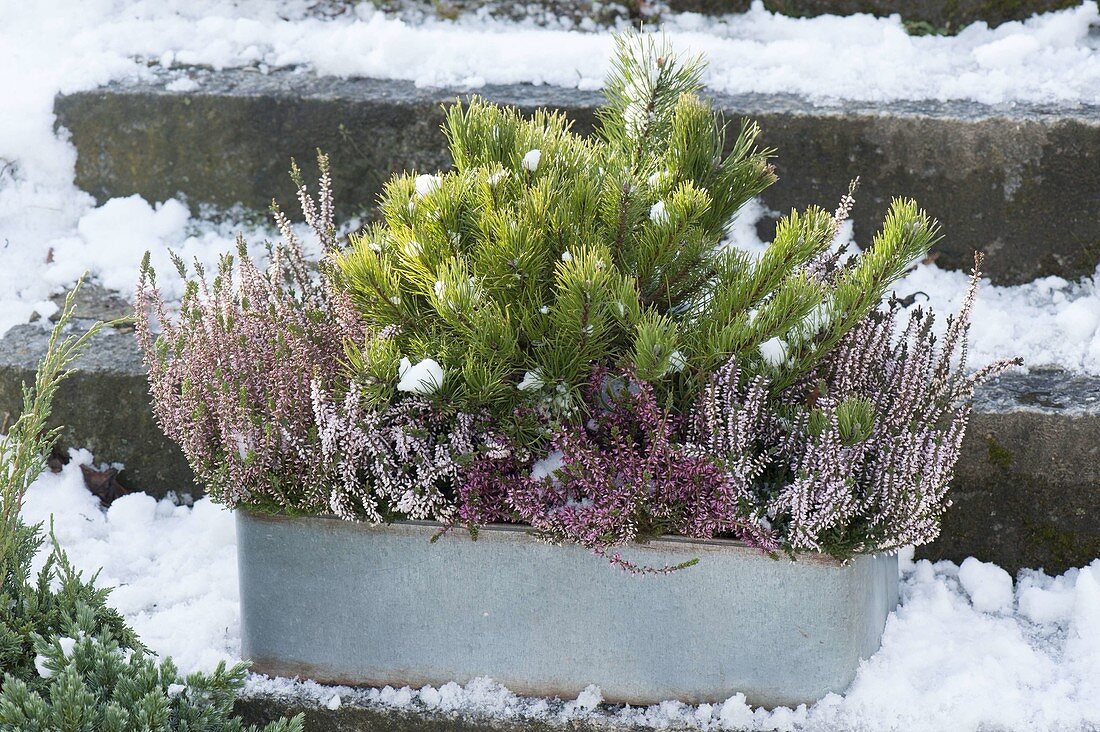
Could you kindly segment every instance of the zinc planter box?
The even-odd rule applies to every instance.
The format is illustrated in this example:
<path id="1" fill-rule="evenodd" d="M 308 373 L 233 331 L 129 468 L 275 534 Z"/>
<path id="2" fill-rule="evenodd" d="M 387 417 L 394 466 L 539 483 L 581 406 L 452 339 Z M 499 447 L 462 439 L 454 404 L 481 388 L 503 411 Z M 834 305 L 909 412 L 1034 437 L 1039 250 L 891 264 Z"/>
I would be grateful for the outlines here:
<path id="1" fill-rule="evenodd" d="M 649 566 L 673 565 L 698 557 L 698 565 L 667 575 L 630 576 L 578 547 L 539 543 L 521 526 L 493 526 L 481 530 L 476 541 L 458 529 L 430 544 L 440 525 L 424 521 L 372 527 L 330 518 L 289 518 L 237 511 L 243 657 L 252 660 L 254 672 L 346 685 L 420 687 L 489 676 L 521 695 L 575 698 L 588 684 L 598 684 L 607 702 L 645 704 L 673 698 L 689 703 L 718 702 L 742 691 L 750 703 L 770 707 L 811 702 L 850 685 L 860 661 L 878 649 L 886 618 L 897 603 L 897 557 L 861 555 L 847 565 L 816 556 L 777 561 L 737 542 L 665 538 L 626 550 L 630 560 Z"/>

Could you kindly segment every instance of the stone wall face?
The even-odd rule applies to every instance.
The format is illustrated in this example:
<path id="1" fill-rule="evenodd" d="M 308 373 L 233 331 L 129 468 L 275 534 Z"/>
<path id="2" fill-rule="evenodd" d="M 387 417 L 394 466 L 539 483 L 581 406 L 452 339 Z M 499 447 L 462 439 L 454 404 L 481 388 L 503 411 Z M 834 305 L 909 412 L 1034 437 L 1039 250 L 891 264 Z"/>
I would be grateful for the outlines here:
<path id="1" fill-rule="evenodd" d="M 784 95 L 715 95 L 715 104 L 735 126 L 741 118 L 757 119 L 763 130 L 761 144 L 779 150 L 775 163 L 780 181 L 762 196 L 765 205 L 781 213 L 815 203 L 831 210 L 854 177 L 862 179 L 853 216 L 857 240 L 868 240 L 877 230 L 893 196 L 913 197 L 942 223 L 945 237 L 936 247 L 939 266 L 968 270 L 976 249 L 987 252 L 986 273 L 997 284 L 1015 284 L 1052 274 L 1072 279 L 1091 274 L 1100 260 L 1100 218 L 1094 214 L 1100 189 L 1100 108 L 1057 109 L 933 102 L 823 107 Z M 444 104 L 453 102 L 462 92 L 418 89 L 412 83 L 357 79 L 341 80 L 287 72 L 224 71 L 197 75 L 198 91 L 177 93 L 164 90 L 165 81 L 113 85 L 100 90 L 59 97 L 55 106 L 59 125 L 68 130 L 78 151 L 76 182 L 99 200 L 136 193 L 153 202 L 182 195 L 196 209 L 203 204 L 266 210 L 274 197 L 293 213 L 294 189 L 287 171 L 293 157 L 310 179 L 318 147 L 331 155 L 339 208 L 344 215 L 371 210 L 383 183 L 397 170 L 429 172 L 447 168 L 450 161 L 441 127 Z M 566 111 L 582 134 L 592 131 L 599 93 L 517 85 L 485 87 L 479 95 L 527 110 L 548 106 Z"/>

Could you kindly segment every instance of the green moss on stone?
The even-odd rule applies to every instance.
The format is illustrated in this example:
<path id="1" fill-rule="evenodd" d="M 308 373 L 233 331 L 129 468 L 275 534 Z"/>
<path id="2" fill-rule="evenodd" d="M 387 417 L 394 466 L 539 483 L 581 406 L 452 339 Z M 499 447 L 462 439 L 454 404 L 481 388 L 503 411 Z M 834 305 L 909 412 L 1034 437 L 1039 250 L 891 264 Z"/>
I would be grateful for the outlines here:
<path id="1" fill-rule="evenodd" d="M 1047 552 L 1050 559 L 1045 568 L 1047 572 L 1060 573 L 1070 568 L 1083 566 L 1100 555 L 1100 535 L 1084 533 L 1067 529 L 1063 529 L 1048 523 L 1029 520 L 1025 520 L 1024 527 L 1029 542 L 1037 545 Z"/>
<path id="2" fill-rule="evenodd" d="M 1012 452 L 1001 444 L 993 435 L 987 435 L 986 440 L 989 462 L 998 468 L 1007 469 L 1011 467 L 1014 459 Z"/>

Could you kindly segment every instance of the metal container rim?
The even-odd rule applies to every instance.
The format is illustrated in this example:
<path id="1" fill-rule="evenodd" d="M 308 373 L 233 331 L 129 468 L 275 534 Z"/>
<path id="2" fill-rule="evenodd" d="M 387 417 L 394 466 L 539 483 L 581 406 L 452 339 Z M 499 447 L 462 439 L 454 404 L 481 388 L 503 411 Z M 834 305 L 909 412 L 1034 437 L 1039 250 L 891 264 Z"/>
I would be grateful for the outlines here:
<path id="1" fill-rule="evenodd" d="M 713 552 L 719 551 L 751 553 L 761 558 L 772 558 L 776 561 L 805 562 L 810 564 L 841 568 L 849 566 L 852 561 L 862 556 L 889 555 L 896 552 L 872 552 L 856 554 L 852 560 L 844 561 L 819 552 L 798 552 L 793 560 L 785 554 L 769 555 L 758 548 L 740 540 L 728 539 L 698 539 L 677 535 L 664 535 L 643 543 L 630 544 L 627 548 L 645 551 L 646 547 L 671 550 L 695 548 L 699 550 Z M 430 520 L 400 520 L 389 523 L 377 524 L 350 521 L 330 514 L 297 516 L 271 513 L 250 508 L 238 506 L 234 511 L 256 522 L 301 523 L 324 522 L 341 529 L 362 532 L 399 532 L 411 530 L 421 533 L 438 532 L 446 528 L 442 522 Z M 537 540 L 529 535 L 535 530 L 528 525 L 493 523 L 477 527 L 479 536 L 484 534 L 508 537 L 528 536 L 532 542 Z M 473 540 L 460 526 L 455 526 L 448 536 Z"/>

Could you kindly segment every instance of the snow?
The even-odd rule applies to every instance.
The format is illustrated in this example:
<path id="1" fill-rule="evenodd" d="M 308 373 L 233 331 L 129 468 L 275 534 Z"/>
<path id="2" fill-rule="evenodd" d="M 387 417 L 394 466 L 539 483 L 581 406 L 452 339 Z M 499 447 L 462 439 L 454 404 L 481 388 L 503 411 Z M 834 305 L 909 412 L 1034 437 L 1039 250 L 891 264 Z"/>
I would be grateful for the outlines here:
<path id="1" fill-rule="evenodd" d="M 1057 366 L 1085 373 L 1100 374 L 1100 332 L 1097 327 L 1100 316 L 1100 266 L 1094 274 L 1078 282 L 1071 282 L 1056 276 L 1044 277 L 1016 287 L 993 287 L 986 280 L 979 292 L 972 319 L 970 365 L 977 367 L 1001 358 L 1020 356 L 1028 367 Z M 915 306 L 930 306 L 943 315 L 959 311 L 967 278 L 963 272 L 945 270 L 923 264 L 896 287 L 899 296 L 917 295 Z"/>
<path id="2" fill-rule="evenodd" d="M 774 337 L 760 344 L 759 351 L 765 362 L 773 368 L 781 366 L 787 360 L 788 354 L 788 346 L 780 337 Z"/>
<path id="3" fill-rule="evenodd" d="M 76 639 L 69 637 L 62 637 L 57 640 L 62 651 L 63 655 L 67 657 L 71 655 L 76 644 Z"/>
<path id="4" fill-rule="evenodd" d="M 521 162 L 523 169 L 529 172 L 533 173 L 537 171 L 541 158 L 542 152 L 537 149 L 530 149 L 524 156 Z"/>
<path id="5" fill-rule="evenodd" d="M 421 174 L 416 177 L 414 183 L 417 196 L 426 196 L 439 189 L 442 183 L 441 177 L 437 175 L 427 174 Z"/>
<path id="6" fill-rule="evenodd" d="M 443 382 L 444 375 L 443 370 L 439 363 L 431 358 L 424 359 L 413 365 L 408 358 L 401 358 L 399 366 L 399 381 L 396 388 L 401 391 L 419 394 L 430 394 L 437 390 Z"/>
<path id="7" fill-rule="evenodd" d="M 589 685 L 580 693 L 575 701 L 566 706 L 570 712 L 583 711 L 589 712 L 595 710 L 603 701 L 603 696 L 598 686 L 593 685 Z"/>
<path id="8" fill-rule="evenodd" d="M 544 381 L 538 371 L 526 371 L 523 378 L 517 385 L 517 389 L 521 391 L 541 389 L 544 385 Z"/>
<path id="9" fill-rule="evenodd" d="M 309 3 L 215 0 L 140 2 L 63 0 L 42 8 L 36 3 L 8 3 L 4 34 L 14 49 L 8 60 L 22 65 L 41 59 L 40 78 L 63 66 L 70 72 L 64 86 L 69 90 L 124 74 L 138 74 L 148 62 L 164 66 L 205 65 L 215 68 L 308 66 L 326 75 L 404 79 L 426 86 L 529 82 L 596 89 L 604 77 L 613 43 L 608 33 L 582 32 L 565 21 L 545 27 L 467 14 L 454 21 L 428 18 L 415 23 L 389 16 L 365 2 L 346 13 L 325 19 L 307 11 Z M 864 15 L 800 19 L 771 14 L 757 1 L 748 13 L 719 17 L 670 13 L 651 26 L 667 33 L 676 47 L 711 58 L 705 80 L 712 89 L 728 92 L 794 93 L 819 100 L 966 99 L 984 102 L 1095 102 L 1100 100 L 1100 66 L 1088 28 L 1099 17 L 1095 1 L 1079 7 L 991 29 L 979 22 L 950 37 L 908 35 L 900 19 Z M 60 49 L 60 59 L 45 56 Z"/>
<path id="10" fill-rule="evenodd" d="M 652 205 L 649 212 L 649 217 L 654 223 L 661 224 L 667 223 L 669 219 L 669 215 L 666 209 L 666 205 L 664 201 L 658 201 Z"/>
<path id="11" fill-rule="evenodd" d="M 28 522 L 49 522 L 52 515 L 55 534 L 77 568 L 89 575 L 102 568 L 98 581 L 103 586 L 114 586 L 110 600 L 153 650 L 170 653 L 185 674 L 198 669 L 212 670 L 219 660 L 233 660 L 239 656 L 239 634 L 235 528 L 232 514 L 202 498 L 191 507 L 175 505 L 171 500 L 158 501 L 144 494 L 133 494 L 117 499 L 106 513 L 85 486 L 79 464 L 92 464 L 92 456 L 86 451 L 75 451 L 69 464 L 58 474 L 44 474 L 28 491 L 22 514 Z"/>
<path id="12" fill-rule="evenodd" d="M 312 682 L 254 676 L 248 681 L 251 693 L 297 697 L 315 706 L 380 706 L 482 715 L 511 719 L 572 720 L 590 718 L 624 726 L 713 730 L 897 730 L 907 732 L 950 730 L 1088 730 L 1100 727 L 1100 560 L 1053 578 L 1038 570 L 1023 570 L 1014 581 L 1002 569 L 970 558 L 962 563 L 911 561 L 911 551 L 901 556 L 901 607 L 888 619 L 881 650 L 862 664 L 856 679 L 843 695 L 831 695 L 809 708 L 765 710 L 751 708 L 740 693 L 719 704 L 692 706 L 670 701 L 644 708 L 602 706 L 599 687 L 588 687 L 573 700 L 522 699 L 488 678 L 462 679 L 436 687 L 363 689 L 322 686 Z M 235 528 L 231 514 L 201 498 L 191 508 L 141 495 L 124 496 L 104 512 L 84 486 L 79 464 L 92 461 L 88 452 L 78 450 L 59 474 L 45 474 L 30 488 L 23 513 L 28 521 L 53 521 L 56 535 L 75 565 L 89 574 L 101 568 L 100 583 L 116 587 L 109 599 L 157 653 L 172 656 L 184 673 L 213 669 L 219 660 L 235 660 L 240 652 Z"/>
<path id="13" fill-rule="evenodd" d="M 34 660 L 35 667 L 41 678 L 51 678 L 54 672 L 46 666 L 47 658 L 45 655 L 37 654 Z"/>
<path id="14" fill-rule="evenodd" d="M 551 478 L 564 466 L 564 454 L 558 450 L 554 450 L 545 457 L 538 460 L 533 463 L 529 478 L 534 481 L 540 481 L 547 478 Z"/>
<path id="15" fill-rule="evenodd" d="M 994 564 L 981 561 L 973 557 L 969 557 L 959 566 L 958 577 L 959 583 L 969 596 L 974 608 L 979 611 L 989 613 L 1003 613 L 1011 610 L 1014 597 L 1012 577 L 1005 570 Z"/>

